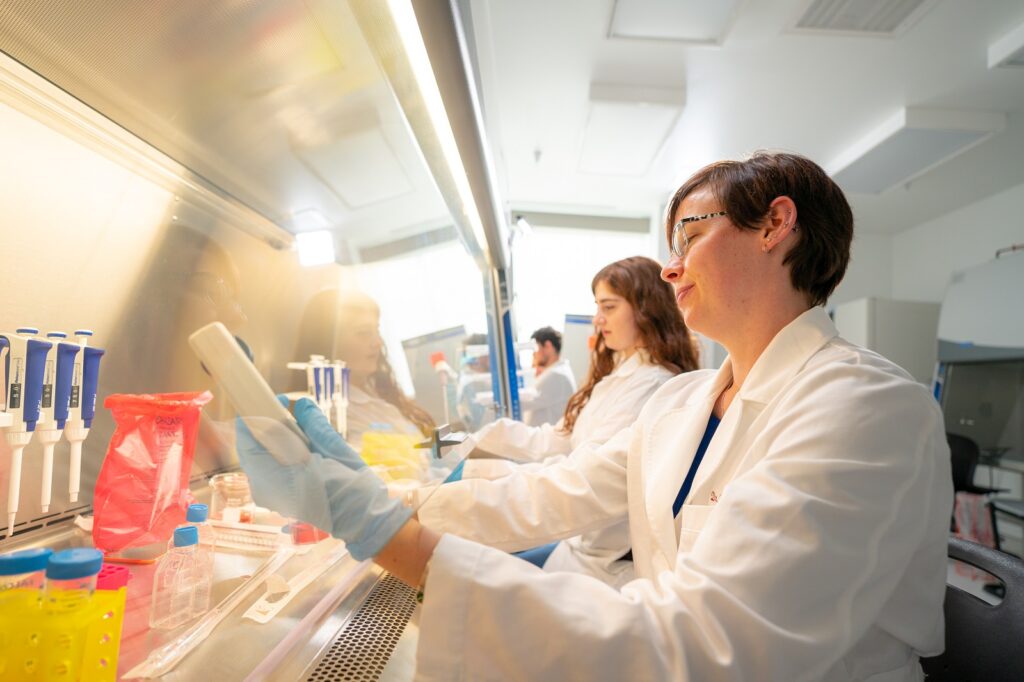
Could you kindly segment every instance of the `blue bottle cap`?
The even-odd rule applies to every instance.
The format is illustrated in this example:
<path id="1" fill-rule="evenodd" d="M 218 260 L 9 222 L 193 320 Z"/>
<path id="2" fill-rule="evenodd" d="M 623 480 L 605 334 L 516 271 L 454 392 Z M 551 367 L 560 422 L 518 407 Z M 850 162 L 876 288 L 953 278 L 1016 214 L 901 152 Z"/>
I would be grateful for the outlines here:
<path id="1" fill-rule="evenodd" d="M 94 332 L 90 330 L 82 329 L 80 330 L 76 330 L 74 333 L 75 336 L 93 336 Z"/>
<path id="2" fill-rule="evenodd" d="M 55 331 L 53 332 L 49 332 L 46 334 L 47 338 L 67 338 L 67 334 L 63 332 Z"/>
<path id="3" fill-rule="evenodd" d="M 206 521 L 208 517 L 208 506 L 204 504 L 193 504 L 188 507 L 186 518 L 187 521 L 200 523 Z"/>
<path id="4" fill-rule="evenodd" d="M 29 573 L 46 569 L 50 557 L 53 553 L 51 549 L 38 548 L 19 551 L 0 555 L 0 575 L 15 575 Z"/>
<path id="5" fill-rule="evenodd" d="M 183 526 L 178 528 L 174 532 L 173 540 L 175 547 L 184 547 L 194 545 L 198 543 L 198 529 L 194 526 Z"/>
<path id="6" fill-rule="evenodd" d="M 39 333 L 39 330 L 37 328 L 27 327 L 20 327 L 16 329 L 16 334 L 23 334 L 34 335 Z"/>
<path id="7" fill-rule="evenodd" d="M 86 577 L 98 574 L 102 566 L 103 556 L 101 552 L 95 549 L 80 548 L 65 550 L 55 553 L 50 557 L 46 570 L 46 578 L 52 580 L 66 580 Z"/>

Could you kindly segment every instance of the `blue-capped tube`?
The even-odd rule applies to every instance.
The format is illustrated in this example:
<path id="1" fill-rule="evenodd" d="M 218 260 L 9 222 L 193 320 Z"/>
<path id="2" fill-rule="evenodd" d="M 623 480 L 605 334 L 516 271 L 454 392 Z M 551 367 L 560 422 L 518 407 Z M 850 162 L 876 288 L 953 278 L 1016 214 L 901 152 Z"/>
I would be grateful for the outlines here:
<path id="1" fill-rule="evenodd" d="M 56 345 L 55 352 L 50 353 L 45 364 L 40 418 L 37 428 L 37 436 L 43 447 L 40 499 L 41 512 L 48 512 L 51 500 L 54 451 L 55 446 L 60 440 L 68 416 L 74 359 L 81 349 L 77 344 L 64 342 L 67 336 L 64 332 L 51 332 L 46 335 L 50 342 Z"/>
<path id="2" fill-rule="evenodd" d="M 0 333 L 0 353 L 3 372 L 3 414 L 7 417 L 2 421 L 10 423 L 6 427 L 5 436 L 11 448 L 11 461 L 8 491 L 8 535 L 13 534 L 13 529 L 20 501 L 21 466 L 24 449 L 32 439 L 36 425 L 40 418 L 44 376 L 48 353 L 52 346 L 49 342 L 34 338 L 39 333 L 37 328 L 21 327 L 13 333 Z"/>
<path id="3" fill-rule="evenodd" d="M 63 433 L 70 445 L 68 488 L 69 500 L 72 504 L 79 500 L 82 445 L 88 435 L 95 412 L 100 360 L 104 353 L 102 349 L 89 347 L 88 343 L 94 333 L 89 330 L 76 330 L 75 335 L 81 352 L 76 355 L 73 366 L 69 402 L 69 413 Z"/>

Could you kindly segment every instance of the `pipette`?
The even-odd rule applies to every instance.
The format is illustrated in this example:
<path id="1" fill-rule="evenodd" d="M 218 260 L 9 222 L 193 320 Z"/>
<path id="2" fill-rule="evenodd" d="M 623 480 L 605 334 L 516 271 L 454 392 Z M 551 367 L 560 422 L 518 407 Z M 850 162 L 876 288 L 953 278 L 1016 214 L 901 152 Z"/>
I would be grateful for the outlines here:
<path id="1" fill-rule="evenodd" d="M 0 334 L 0 367 L 3 373 L 3 411 L 10 416 L 11 423 L 4 432 L 11 449 L 11 462 L 7 504 L 8 536 L 12 535 L 20 500 L 20 484 L 22 460 L 24 449 L 32 439 L 40 413 L 45 365 L 51 343 L 34 338 L 39 329 L 20 327 L 13 334 L 7 333 Z"/>
<path id="2" fill-rule="evenodd" d="M 330 418 L 336 431 L 345 439 L 347 434 L 347 409 L 349 401 L 349 372 L 345 362 L 340 360 L 333 363 L 336 383 L 333 403 Z"/>
<path id="3" fill-rule="evenodd" d="M 74 359 L 81 349 L 79 345 L 65 342 L 67 334 L 60 332 L 49 332 L 46 337 L 56 346 L 55 351 L 49 354 L 45 364 L 40 418 L 37 430 L 38 438 L 43 446 L 43 457 L 41 483 L 40 505 L 42 514 L 48 512 L 51 500 L 54 448 L 60 440 L 68 416 Z"/>
<path id="4" fill-rule="evenodd" d="M 68 484 L 69 501 L 73 503 L 78 501 L 80 486 L 82 444 L 88 435 L 95 412 L 100 359 L 106 351 L 88 346 L 89 338 L 93 336 L 93 332 L 89 330 L 76 330 L 74 333 L 82 352 L 75 357 L 72 373 L 68 418 L 64 430 L 64 435 L 70 443 L 69 475 Z"/>

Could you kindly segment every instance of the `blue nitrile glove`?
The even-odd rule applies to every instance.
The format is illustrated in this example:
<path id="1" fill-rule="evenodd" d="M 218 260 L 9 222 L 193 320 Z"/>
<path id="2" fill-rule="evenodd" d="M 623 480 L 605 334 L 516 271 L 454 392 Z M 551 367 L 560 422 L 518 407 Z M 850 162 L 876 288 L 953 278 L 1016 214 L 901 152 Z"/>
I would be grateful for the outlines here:
<path id="1" fill-rule="evenodd" d="M 251 479 L 254 498 L 258 503 L 330 531 L 334 536 L 344 540 L 351 555 L 359 561 L 376 555 L 411 516 L 412 511 L 396 500 L 390 499 L 385 484 L 366 466 L 356 472 L 340 461 L 323 457 L 319 452 L 310 452 L 308 460 L 302 465 L 282 466 L 251 434 L 239 420 L 239 457 L 244 469 Z M 300 425 L 311 441 L 331 428 L 321 411 L 307 412 Z M 277 431 L 269 437 L 260 436 L 262 442 L 285 443 L 287 439 L 275 437 L 279 431 L 289 431 L 284 425 L 274 422 L 266 426 Z"/>
<path id="2" fill-rule="evenodd" d="M 310 440 L 315 451 L 331 459 L 337 460 L 354 470 L 359 470 L 367 466 L 355 450 L 338 434 L 313 401 L 307 398 L 301 398 L 294 405 L 293 413 L 300 427 Z"/>
<path id="3" fill-rule="evenodd" d="M 239 417 L 236 421 L 236 448 L 241 465 L 248 478 L 253 499 L 258 504 L 286 516 L 308 522 L 321 529 L 331 529 L 332 523 L 326 492 L 322 481 L 314 468 L 309 465 L 315 455 L 309 453 L 302 441 L 288 429 L 269 419 L 249 418 L 250 423 L 262 437 L 268 430 L 280 441 L 278 447 L 289 446 L 296 451 L 303 450 L 309 454 L 310 461 L 289 466 L 280 463 L 261 441 L 257 440 L 243 418 Z M 263 442 L 276 442 L 264 437 Z"/>

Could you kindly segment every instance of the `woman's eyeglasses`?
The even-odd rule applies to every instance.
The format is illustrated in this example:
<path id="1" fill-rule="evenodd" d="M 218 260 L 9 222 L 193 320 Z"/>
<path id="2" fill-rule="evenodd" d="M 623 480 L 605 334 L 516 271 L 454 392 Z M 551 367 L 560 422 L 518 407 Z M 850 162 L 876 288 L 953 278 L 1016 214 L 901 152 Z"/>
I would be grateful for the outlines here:
<path id="1" fill-rule="evenodd" d="M 691 242 L 690 238 L 687 234 L 685 228 L 685 224 L 727 215 L 726 211 L 720 211 L 707 214 L 683 218 L 676 222 L 672 230 L 670 242 L 670 248 L 673 254 L 681 259 L 685 257 Z"/>

